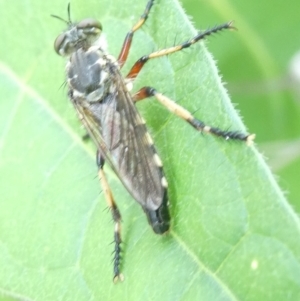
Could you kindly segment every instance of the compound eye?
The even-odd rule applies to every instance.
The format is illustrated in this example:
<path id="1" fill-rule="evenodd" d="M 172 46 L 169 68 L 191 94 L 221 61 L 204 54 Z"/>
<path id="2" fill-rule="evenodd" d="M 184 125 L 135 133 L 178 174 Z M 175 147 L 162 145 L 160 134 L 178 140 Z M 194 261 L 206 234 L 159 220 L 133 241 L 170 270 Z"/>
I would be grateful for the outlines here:
<path id="1" fill-rule="evenodd" d="M 66 37 L 65 33 L 63 33 L 59 35 L 56 39 L 54 43 L 54 48 L 57 54 L 61 55 L 60 51 L 62 48 Z"/>
<path id="2" fill-rule="evenodd" d="M 87 30 L 92 31 L 96 30 L 96 32 L 101 32 L 102 30 L 102 26 L 100 22 L 96 20 L 91 18 L 88 18 L 81 21 L 77 24 L 77 29 Z"/>

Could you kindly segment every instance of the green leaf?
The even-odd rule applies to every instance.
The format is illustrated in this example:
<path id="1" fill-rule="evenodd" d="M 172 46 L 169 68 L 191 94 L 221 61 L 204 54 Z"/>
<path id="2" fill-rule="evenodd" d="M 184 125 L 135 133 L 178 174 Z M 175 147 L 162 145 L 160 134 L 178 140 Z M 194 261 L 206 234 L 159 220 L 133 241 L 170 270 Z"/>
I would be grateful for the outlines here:
<path id="1" fill-rule="evenodd" d="M 221 35 L 227 41 L 220 46 L 220 38 L 209 40 L 209 49 L 217 59 L 220 70 L 225 79 L 233 102 L 237 104 L 245 123 L 257 136 L 256 142 L 268 160 L 268 164 L 277 175 L 281 187 L 286 190 L 288 200 L 299 216 L 300 210 L 300 188 L 298 175 L 300 170 L 300 149 L 298 145 L 300 140 L 300 124 L 299 120 L 300 112 L 299 75 L 299 50 L 298 33 L 299 17 L 298 10 L 299 0 L 290 0 L 283 13 L 281 0 L 273 0 L 271 6 L 269 1 L 209 0 L 204 1 L 192 0 L 183 0 L 182 4 L 193 18 L 196 27 L 200 28 L 205 24 L 215 24 L 232 18 L 238 30 L 238 35 Z M 274 30 L 274 25 L 279 22 L 279 26 Z"/>
<path id="2" fill-rule="evenodd" d="M 2 17 L 2 40 L 0 70 L 2 100 L 0 104 L 0 175 L 1 206 L 0 217 L 0 300 L 233 300 L 296 300 L 300 298 L 300 257 L 299 220 L 284 198 L 268 168 L 254 147 L 248 147 L 244 143 L 230 142 L 196 132 L 190 126 L 169 113 L 151 98 L 137 105 L 146 120 L 162 159 L 169 184 L 170 208 L 172 219 L 172 229 L 168 235 L 158 236 L 152 232 L 140 207 L 129 195 L 111 171 L 107 170 L 111 186 L 122 215 L 123 257 L 122 265 L 125 281 L 116 285 L 112 283 L 112 254 L 113 224 L 97 179 L 93 145 L 82 141 L 80 136 L 84 133 L 66 96 L 66 89 L 62 85 L 64 81 L 64 60 L 53 52 L 53 41 L 65 24 L 49 16 L 53 14 L 66 18 L 66 4 L 55 0 L 50 3 L 38 1 L 0 3 L 1 11 L 7 11 Z M 234 110 L 222 85 L 212 58 L 202 43 L 176 54 L 148 62 L 135 83 L 135 90 L 144 85 L 153 86 L 178 102 L 208 124 L 228 129 L 246 131 Z M 160 0 L 154 6 L 146 25 L 135 36 L 131 54 L 123 73 L 141 56 L 154 50 L 186 40 L 196 33 L 176 1 Z M 77 1 L 72 2 L 71 8 L 73 20 L 89 16 L 101 20 L 108 40 L 110 52 L 116 57 L 127 31 L 138 18 L 144 9 L 145 1 Z M 223 32 L 228 35 L 239 33 Z"/>

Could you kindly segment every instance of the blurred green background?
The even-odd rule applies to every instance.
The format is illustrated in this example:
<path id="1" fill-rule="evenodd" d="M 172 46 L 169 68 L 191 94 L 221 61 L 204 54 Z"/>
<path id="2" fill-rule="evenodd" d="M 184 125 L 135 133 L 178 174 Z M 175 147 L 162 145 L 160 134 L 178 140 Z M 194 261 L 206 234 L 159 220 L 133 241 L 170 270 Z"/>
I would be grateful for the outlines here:
<path id="1" fill-rule="evenodd" d="M 300 21 L 299 14 L 300 10 L 299 1 L 293 0 L 284 3 L 278 0 L 271 1 L 205 0 L 183 0 L 182 4 L 186 11 L 192 18 L 195 27 L 200 30 L 232 19 L 238 31 L 227 34 L 220 34 L 217 38 L 213 37 L 207 42 L 207 46 L 216 59 L 218 67 L 233 102 L 243 118 L 249 132 L 256 133 L 256 143 L 265 156 L 269 165 L 277 177 L 277 181 L 283 190 L 287 192 L 287 198 L 298 213 L 300 213 L 300 98 Z M 298 61 L 296 56 L 298 52 Z"/>

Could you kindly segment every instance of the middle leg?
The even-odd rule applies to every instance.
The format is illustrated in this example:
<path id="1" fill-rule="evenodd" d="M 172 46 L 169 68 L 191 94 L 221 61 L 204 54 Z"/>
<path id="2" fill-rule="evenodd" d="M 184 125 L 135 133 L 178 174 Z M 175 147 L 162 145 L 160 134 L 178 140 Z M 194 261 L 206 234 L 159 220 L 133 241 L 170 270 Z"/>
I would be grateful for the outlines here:
<path id="1" fill-rule="evenodd" d="M 126 77 L 126 79 L 130 79 L 133 80 L 136 78 L 143 67 L 148 60 L 151 59 L 167 55 L 181 50 L 185 48 L 189 48 L 192 45 L 199 41 L 204 39 L 208 36 L 218 32 L 225 29 L 235 29 L 235 28 L 232 24 L 232 22 L 227 22 L 229 23 L 222 24 L 218 26 L 208 29 L 203 32 L 198 33 L 196 36 L 191 39 L 184 42 L 182 44 L 171 47 L 153 52 L 140 58 L 133 66 L 129 72 Z"/>

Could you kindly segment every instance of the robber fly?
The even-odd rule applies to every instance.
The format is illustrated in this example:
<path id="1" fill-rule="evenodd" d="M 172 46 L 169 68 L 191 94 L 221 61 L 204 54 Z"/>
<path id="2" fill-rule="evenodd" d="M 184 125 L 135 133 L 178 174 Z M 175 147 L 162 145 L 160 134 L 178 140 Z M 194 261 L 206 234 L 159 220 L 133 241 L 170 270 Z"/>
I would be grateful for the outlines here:
<path id="1" fill-rule="evenodd" d="M 135 107 L 136 102 L 152 96 L 169 110 L 192 125 L 198 131 L 212 134 L 224 138 L 245 141 L 250 143 L 255 136 L 233 131 L 226 131 L 205 125 L 202 121 L 194 118 L 192 114 L 152 87 L 144 87 L 134 94 L 130 93 L 132 84 L 147 61 L 182 50 L 210 35 L 225 29 L 233 29 L 232 21 L 199 33 L 194 37 L 179 45 L 153 52 L 138 59 L 127 75 L 123 77 L 120 72 L 127 59 L 134 33 L 144 24 L 155 1 L 149 0 L 143 13 L 139 20 L 126 35 L 121 51 L 117 59 L 108 54 L 103 40 L 100 36 L 102 31 L 102 26 L 96 19 L 85 19 L 77 23 L 72 23 L 70 16 L 70 4 L 68 8 L 68 20 L 66 21 L 57 16 L 53 16 L 67 23 L 68 29 L 57 37 L 54 44 L 55 51 L 60 55 L 69 57 L 66 69 L 68 89 L 68 95 L 76 110 L 80 120 L 97 147 L 97 159 L 98 173 L 108 205 L 111 210 L 113 219 L 115 224 L 114 235 L 115 250 L 114 255 L 114 282 L 124 279 L 120 272 L 121 234 L 121 216 L 107 181 L 103 168 L 105 161 L 109 164 L 131 195 L 142 207 L 154 232 L 158 234 L 162 234 L 168 231 L 170 226 L 170 218 L 168 207 L 167 181 L 162 168 L 162 163 L 157 153 L 144 121 Z"/>

